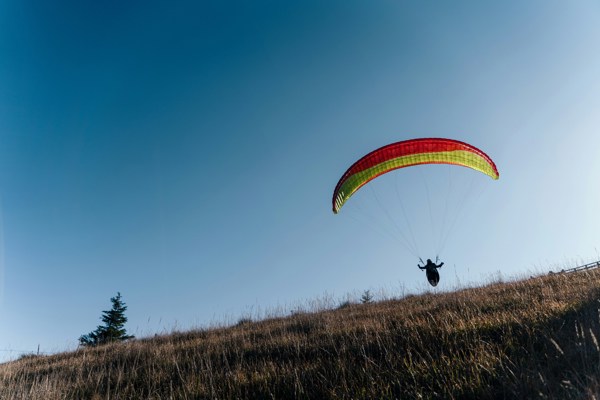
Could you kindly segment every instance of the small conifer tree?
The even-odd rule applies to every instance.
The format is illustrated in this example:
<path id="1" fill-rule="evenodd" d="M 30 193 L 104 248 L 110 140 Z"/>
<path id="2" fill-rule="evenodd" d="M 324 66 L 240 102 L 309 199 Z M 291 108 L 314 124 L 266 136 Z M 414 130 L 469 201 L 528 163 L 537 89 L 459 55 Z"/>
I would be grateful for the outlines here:
<path id="1" fill-rule="evenodd" d="M 361 298 L 361 303 L 365 304 L 372 303 L 373 299 L 373 295 L 371 294 L 370 290 L 365 290 Z"/>
<path id="2" fill-rule="evenodd" d="M 111 298 L 112 306 L 112 310 L 104 311 L 101 318 L 104 323 L 104 326 L 98 326 L 96 330 L 80 337 L 79 340 L 80 344 L 84 346 L 95 346 L 107 343 L 127 340 L 135 337 L 132 335 L 128 335 L 124 326 L 127 321 L 125 314 L 127 307 L 121 300 L 121 294 L 118 292 L 116 297 Z"/>

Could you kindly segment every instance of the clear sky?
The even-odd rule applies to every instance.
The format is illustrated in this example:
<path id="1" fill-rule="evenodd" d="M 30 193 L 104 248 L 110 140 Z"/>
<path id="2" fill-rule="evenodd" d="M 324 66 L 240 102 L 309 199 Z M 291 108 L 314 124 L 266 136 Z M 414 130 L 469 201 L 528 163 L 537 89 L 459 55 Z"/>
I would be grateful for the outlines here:
<path id="1" fill-rule="evenodd" d="M 79 1 L 5 0 L 0 3 L 0 234 L 1 244 L 0 358 L 7 359 L 26 351 L 52 352 L 75 347 L 79 336 L 94 329 L 118 290 L 128 306 L 129 332 L 141 336 L 204 325 L 326 296 L 338 298 L 367 289 L 417 292 L 429 290 L 415 256 L 384 227 L 391 219 L 406 234 L 405 212 L 423 258 L 432 257 L 430 228 L 441 219 L 431 210 L 447 204 L 446 185 L 455 191 L 458 217 L 441 254 L 444 264 L 439 290 L 449 290 L 465 283 L 484 283 L 499 273 L 508 277 L 598 258 L 600 215 L 600 4 L 596 1 L 477 1 L 467 2 L 349 1 Z M 416 137 L 447 137 L 469 142 L 491 155 L 500 170 L 499 182 L 463 168 L 423 167 L 424 172 L 398 171 L 356 194 L 336 216 L 331 211 L 331 195 L 339 177 L 354 160 L 381 145 Z"/>

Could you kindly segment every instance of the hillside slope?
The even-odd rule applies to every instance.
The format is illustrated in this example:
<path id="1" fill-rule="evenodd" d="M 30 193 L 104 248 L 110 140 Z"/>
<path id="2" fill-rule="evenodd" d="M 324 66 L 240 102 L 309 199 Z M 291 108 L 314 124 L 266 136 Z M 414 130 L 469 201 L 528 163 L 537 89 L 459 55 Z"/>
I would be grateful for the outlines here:
<path id="1" fill-rule="evenodd" d="M 584 272 L 540 277 L 518 282 L 502 283 L 444 294 L 427 294 L 363 305 L 354 305 L 334 310 L 239 324 L 229 328 L 182 333 L 43 357 L 31 357 L 0 365 L 0 398 L 5 399 L 259 399 L 263 398 L 290 399 L 468 398 L 477 399 L 512 398 L 600 398 L 600 271 Z"/>

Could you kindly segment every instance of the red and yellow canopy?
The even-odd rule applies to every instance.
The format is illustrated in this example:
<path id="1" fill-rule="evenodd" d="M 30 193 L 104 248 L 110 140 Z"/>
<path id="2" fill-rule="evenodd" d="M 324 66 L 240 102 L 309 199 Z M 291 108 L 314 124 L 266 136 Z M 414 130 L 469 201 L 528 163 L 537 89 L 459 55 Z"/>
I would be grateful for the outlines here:
<path id="1" fill-rule="evenodd" d="M 361 187 L 378 176 L 396 169 L 423 164 L 452 164 L 467 167 L 481 172 L 496 180 L 500 177 L 493 160 L 482 151 L 466 143 L 450 139 L 438 138 L 423 138 L 403 141 L 384 146 L 366 155 L 353 164 L 343 175 L 336 186 L 333 196 L 332 204 L 334 213 L 338 213 L 346 201 Z"/>

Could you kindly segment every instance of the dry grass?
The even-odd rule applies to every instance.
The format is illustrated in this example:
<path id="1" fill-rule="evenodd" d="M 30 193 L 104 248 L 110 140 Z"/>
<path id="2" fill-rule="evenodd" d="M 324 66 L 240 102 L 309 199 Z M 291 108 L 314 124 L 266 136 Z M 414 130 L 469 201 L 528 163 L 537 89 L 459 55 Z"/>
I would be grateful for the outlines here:
<path id="1" fill-rule="evenodd" d="M 458 398 L 462 399 L 525 398 L 600 398 L 600 270 L 573 274 L 548 276 L 518 282 L 502 283 L 444 294 L 428 294 L 313 313 L 299 313 L 289 317 L 242 323 L 229 328 L 187 332 L 43 357 L 30 357 L 0 365 L 0 399 L 205 399 L 377 399 Z"/>

